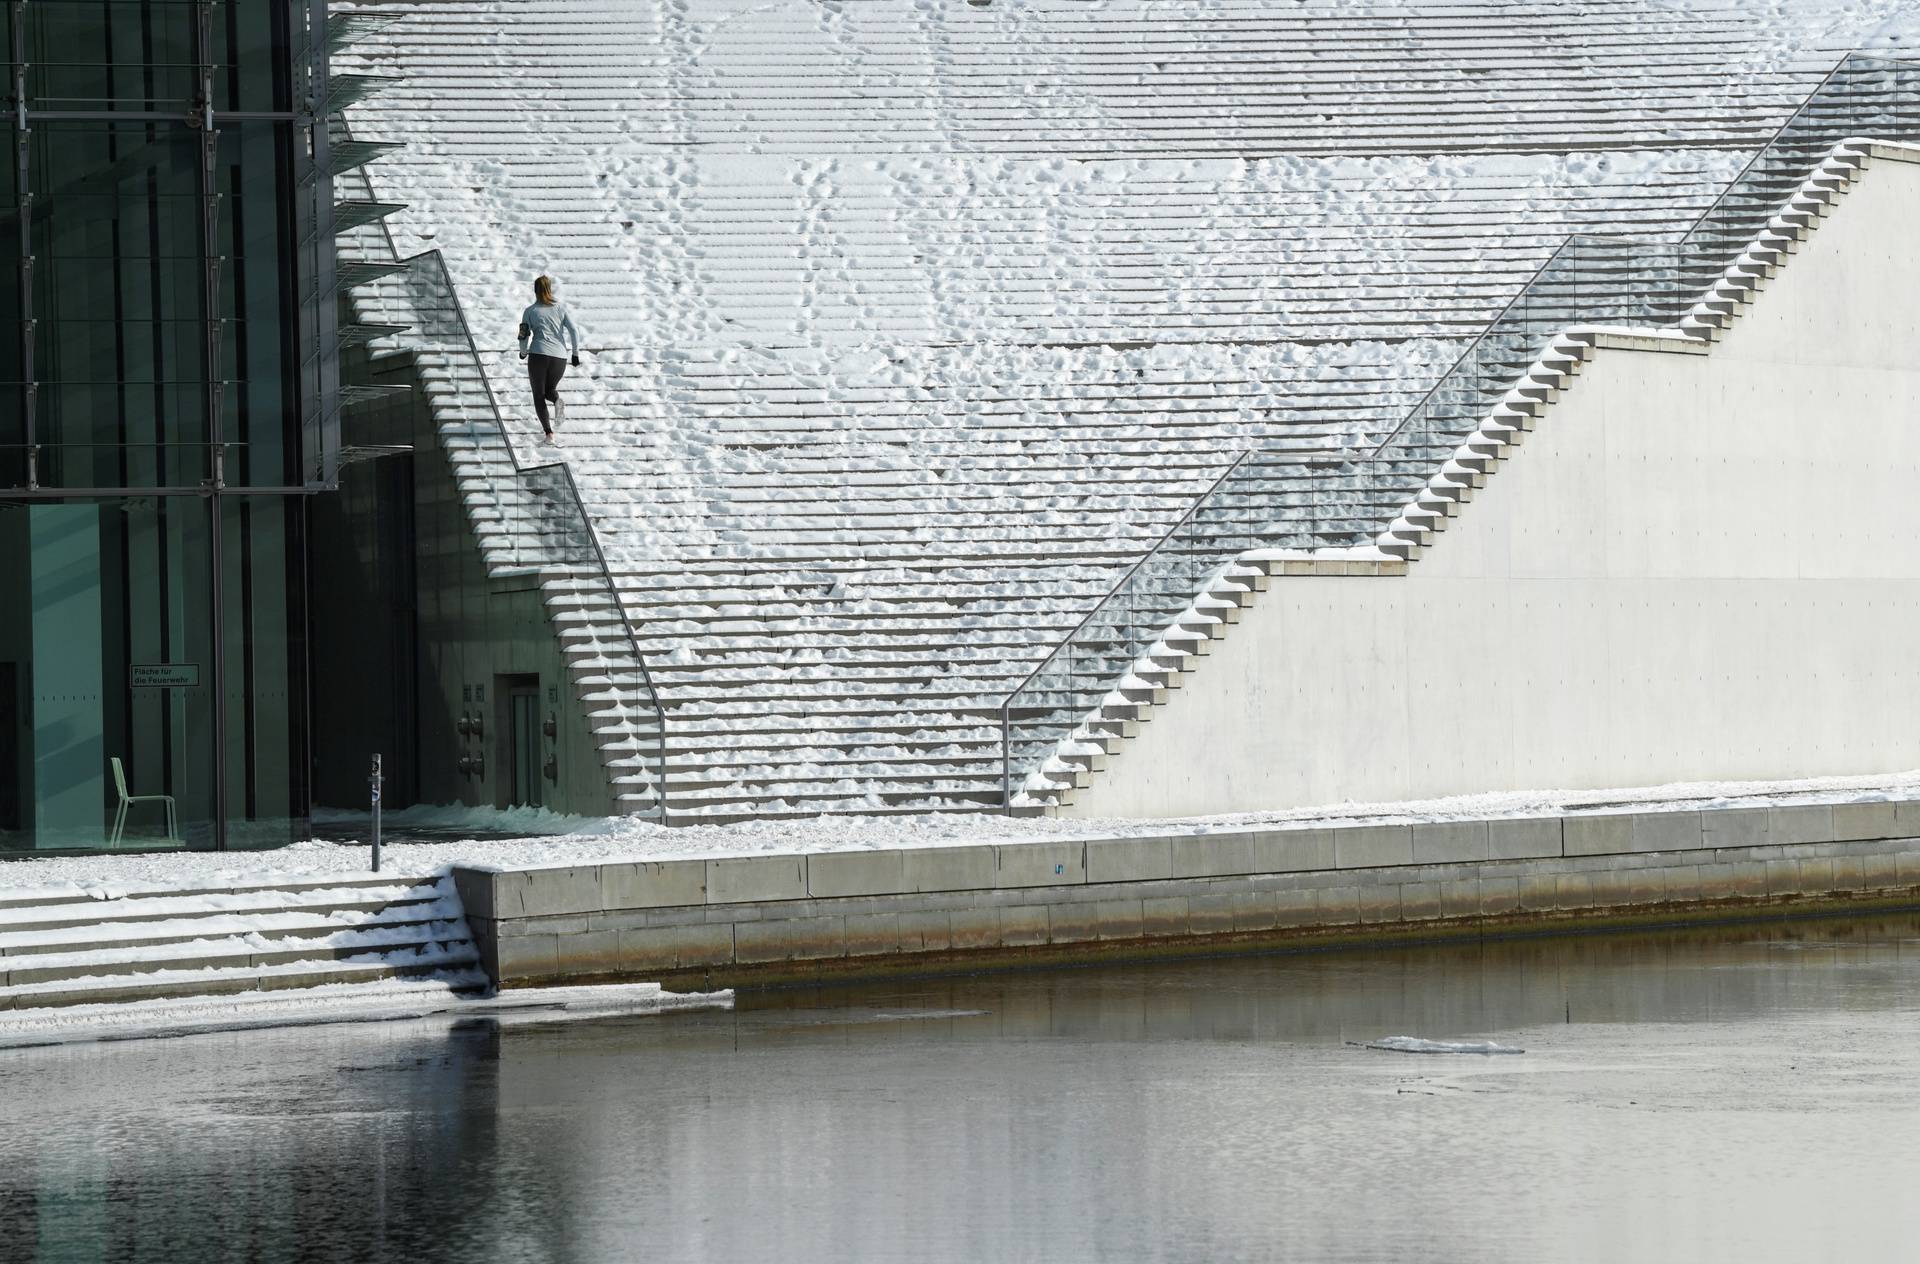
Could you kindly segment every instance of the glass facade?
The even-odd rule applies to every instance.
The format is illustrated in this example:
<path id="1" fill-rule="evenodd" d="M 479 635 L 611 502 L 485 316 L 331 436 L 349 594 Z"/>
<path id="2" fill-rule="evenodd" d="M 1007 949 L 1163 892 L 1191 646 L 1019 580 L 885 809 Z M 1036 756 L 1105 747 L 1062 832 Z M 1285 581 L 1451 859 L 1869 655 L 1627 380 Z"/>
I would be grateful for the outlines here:
<path id="1" fill-rule="evenodd" d="M 5 163 L 0 163 L 0 849 L 271 846 L 303 834 L 308 816 L 304 497 L 335 479 L 331 192 L 323 124 L 326 32 L 322 0 L 0 0 L 0 44 L 8 59 Z"/>

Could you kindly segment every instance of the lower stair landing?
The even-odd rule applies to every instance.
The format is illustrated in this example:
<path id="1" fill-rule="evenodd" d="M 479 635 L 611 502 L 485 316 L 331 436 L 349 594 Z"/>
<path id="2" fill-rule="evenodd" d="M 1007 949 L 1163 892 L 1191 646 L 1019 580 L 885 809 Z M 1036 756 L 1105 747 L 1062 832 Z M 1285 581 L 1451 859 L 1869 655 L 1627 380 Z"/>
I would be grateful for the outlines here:
<path id="1" fill-rule="evenodd" d="M 61 889 L 0 894 L 0 1024 L 41 1010 L 275 993 L 292 997 L 300 990 L 350 991 L 342 985 L 407 985 L 403 992 L 480 993 L 488 987 L 458 898 L 446 877 L 353 875 L 289 881 L 283 884 L 199 889 L 157 888 L 102 895 Z"/>

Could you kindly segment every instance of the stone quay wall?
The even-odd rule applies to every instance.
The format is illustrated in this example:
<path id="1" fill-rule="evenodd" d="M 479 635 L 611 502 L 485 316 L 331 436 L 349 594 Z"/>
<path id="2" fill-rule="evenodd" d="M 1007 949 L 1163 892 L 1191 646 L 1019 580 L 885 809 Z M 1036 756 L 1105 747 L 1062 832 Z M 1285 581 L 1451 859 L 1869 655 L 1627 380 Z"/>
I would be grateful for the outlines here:
<path id="1" fill-rule="evenodd" d="M 684 991 L 1081 960 L 1124 959 L 1651 924 L 1704 919 L 1920 906 L 1920 801 L 1571 814 L 1420 823 L 1277 828 L 1132 837 L 634 862 L 506 871 L 456 867 L 454 878 L 486 970 L 501 988 L 648 979 Z"/>

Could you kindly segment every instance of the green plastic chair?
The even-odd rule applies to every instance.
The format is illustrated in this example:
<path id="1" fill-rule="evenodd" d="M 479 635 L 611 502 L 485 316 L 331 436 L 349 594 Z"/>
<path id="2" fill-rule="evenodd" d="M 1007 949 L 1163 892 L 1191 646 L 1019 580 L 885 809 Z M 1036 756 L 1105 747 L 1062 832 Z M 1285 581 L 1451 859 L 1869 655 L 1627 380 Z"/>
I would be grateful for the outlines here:
<path id="1" fill-rule="evenodd" d="M 110 763 L 119 800 L 119 804 L 112 829 L 109 846 L 117 848 L 120 844 L 130 806 L 137 803 L 160 802 L 164 804 L 167 828 L 165 842 L 178 842 L 175 799 L 169 795 L 149 795 L 129 796 L 122 760 L 118 757 L 110 757 Z"/>

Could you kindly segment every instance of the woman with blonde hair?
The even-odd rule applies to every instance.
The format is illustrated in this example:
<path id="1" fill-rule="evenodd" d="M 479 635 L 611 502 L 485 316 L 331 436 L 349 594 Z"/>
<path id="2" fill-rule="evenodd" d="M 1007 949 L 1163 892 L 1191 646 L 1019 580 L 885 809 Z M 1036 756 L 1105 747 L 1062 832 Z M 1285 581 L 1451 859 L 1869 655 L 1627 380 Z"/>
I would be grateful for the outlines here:
<path id="1" fill-rule="evenodd" d="M 547 441 L 553 441 L 555 425 L 564 420 L 564 408 L 556 391 L 568 365 L 579 367 L 579 337 L 568 310 L 555 296 L 555 284 L 549 276 L 541 275 L 534 283 L 536 302 L 524 310 L 519 328 L 519 357 L 527 362 L 537 415 Z M 549 421 L 548 404 L 553 404 L 553 419 Z"/>

